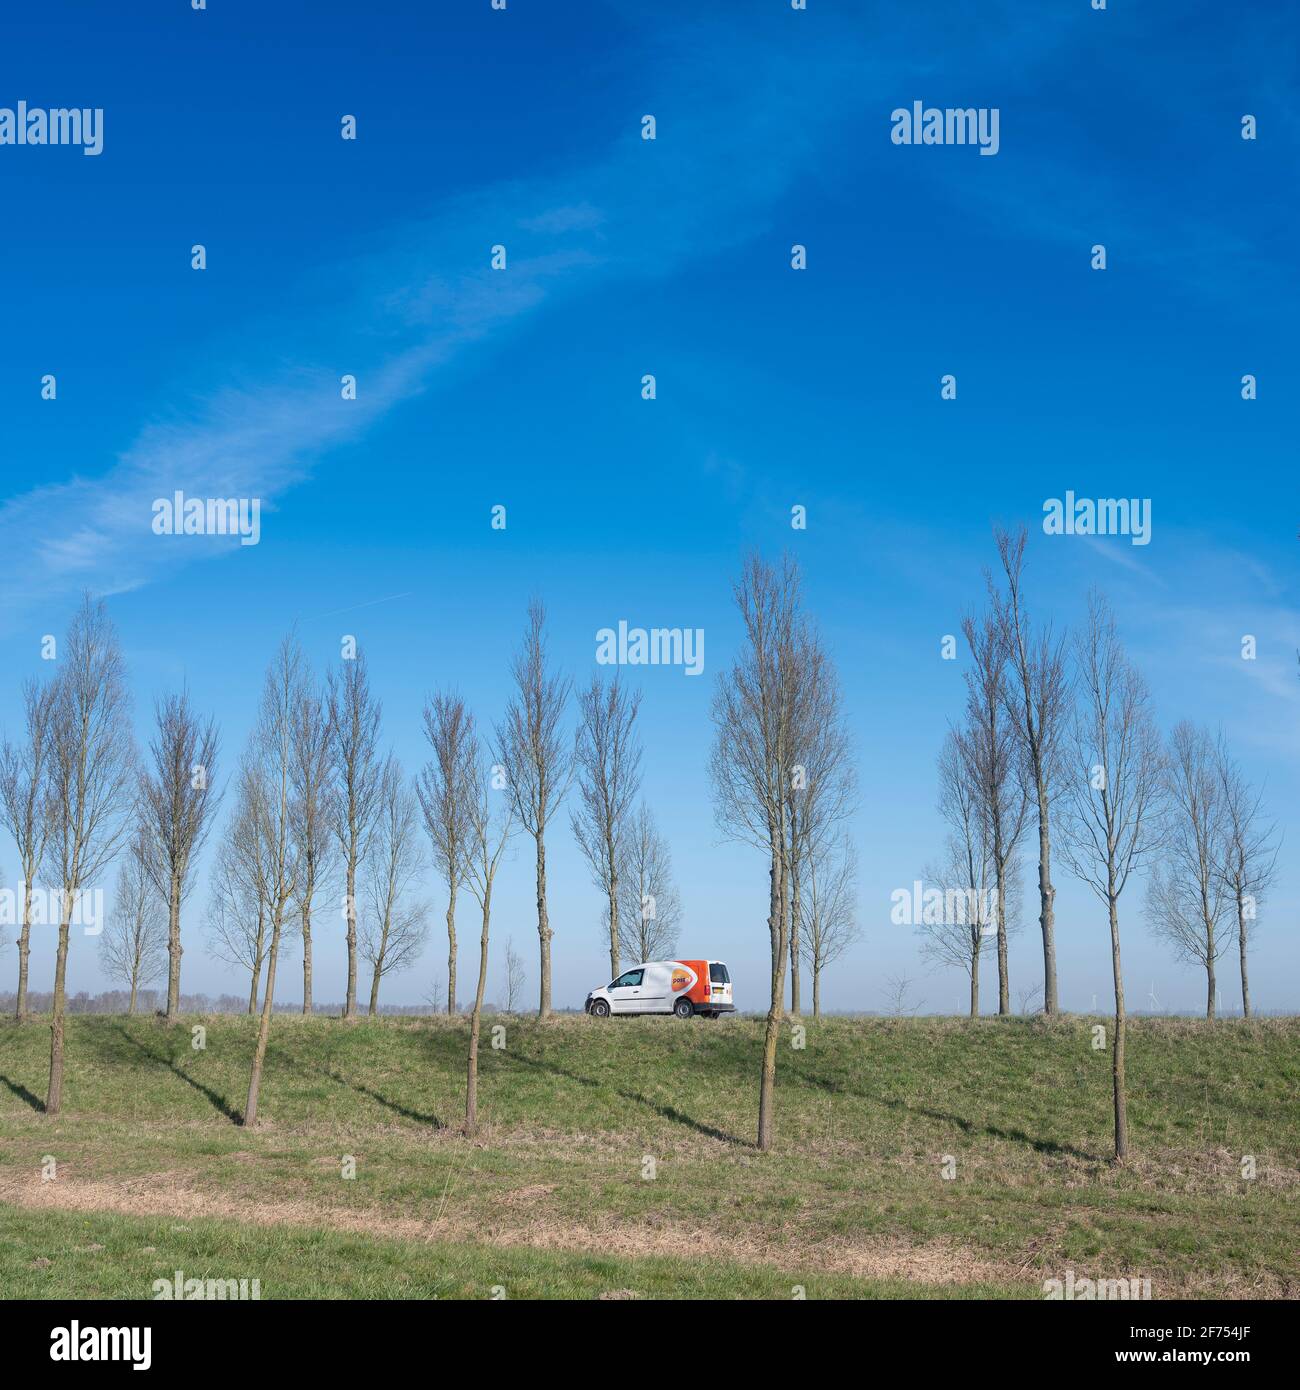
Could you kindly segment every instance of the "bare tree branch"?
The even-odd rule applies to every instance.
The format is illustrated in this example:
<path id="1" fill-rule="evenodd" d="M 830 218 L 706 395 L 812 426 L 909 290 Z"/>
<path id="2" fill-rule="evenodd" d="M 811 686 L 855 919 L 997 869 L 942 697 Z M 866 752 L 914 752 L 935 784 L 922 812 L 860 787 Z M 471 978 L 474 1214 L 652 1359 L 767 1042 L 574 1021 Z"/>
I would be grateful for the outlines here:
<path id="1" fill-rule="evenodd" d="M 531 601 L 523 646 L 510 665 L 516 692 L 508 704 L 504 720 L 496 729 L 496 758 L 505 769 L 516 818 L 536 843 L 536 892 L 540 957 L 538 1018 L 545 1018 L 551 1013 L 551 932 L 547 907 L 545 829 L 567 792 L 574 768 L 573 746 L 560 729 L 572 682 L 548 672 L 545 635 L 545 610 L 539 599 Z"/>
<path id="2" fill-rule="evenodd" d="M 23 904 L 18 949 L 18 973 L 16 1016 L 19 1022 L 27 1021 L 27 1008 L 32 894 L 43 865 L 50 826 L 51 735 L 58 688 L 54 681 L 43 685 L 29 679 L 22 688 L 25 736 L 17 745 L 6 741 L 0 748 L 0 820 L 14 840 L 19 859 Z"/>
<path id="3" fill-rule="evenodd" d="M 348 976 L 344 1018 L 357 1017 L 357 876 L 359 864 L 365 855 L 378 811 L 380 767 L 377 742 L 382 707 L 371 691 L 364 653 L 357 651 L 355 655 L 342 661 L 340 671 L 328 673 L 328 722 L 331 737 L 334 791 L 331 801 L 332 821 L 342 856 L 345 876 L 345 915 L 347 926 Z"/>
<path id="4" fill-rule="evenodd" d="M 415 963 L 423 949 L 429 929 L 429 903 L 410 896 L 425 866 L 419 843 L 419 811 L 415 795 L 406 784 L 400 765 L 391 757 L 385 762 L 381 776 L 380 806 L 366 878 L 360 944 L 361 957 L 373 968 L 369 1012 L 372 1017 L 378 1013 L 380 981 L 387 975 L 399 973 Z"/>
<path id="5" fill-rule="evenodd" d="M 214 789 L 219 743 L 215 722 L 201 723 L 191 704 L 188 692 L 184 690 L 155 703 L 155 734 L 150 746 L 152 769 L 145 768 L 139 780 L 145 869 L 168 909 L 168 967 L 167 1018 L 174 1021 L 179 1011 L 181 956 L 181 908 L 192 887 L 195 866 L 220 798 Z"/>
<path id="6" fill-rule="evenodd" d="M 82 893 L 92 886 L 117 853 L 131 827 L 135 801 L 136 754 L 130 724 L 124 665 L 116 633 L 104 603 L 85 596 L 71 623 L 60 658 L 50 729 L 49 831 L 47 849 L 62 892 L 62 907 L 56 963 L 47 1116 L 60 1114 L 64 1072 L 64 1022 L 70 918 Z"/>
<path id="7" fill-rule="evenodd" d="M 590 686 L 579 695 L 579 724 L 576 752 L 578 804 L 571 814 L 572 831 L 590 866 L 594 884 L 605 892 L 610 949 L 611 978 L 617 977 L 620 967 L 619 888 L 621 864 L 631 811 L 641 784 L 641 748 L 634 727 L 641 700 L 640 692 L 629 692 L 616 675 L 606 686 L 595 676 Z"/>
<path id="8" fill-rule="evenodd" d="M 1108 906 L 1116 1011 L 1113 1058 L 1116 1162 L 1124 1162 L 1128 1153 L 1127 1099 L 1125 1065 L 1126 1020 L 1119 936 L 1119 901 L 1130 877 L 1162 842 L 1163 757 L 1145 682 L 1123 653 L 1110 608 L 1095 591 L 1089 598 L 1087 623 L 1075 642 L 1080 698 L 1068 740 L 1069 767 L 1064 795 L 1065 817 L 1063 851 L 1067 864 Z"/>
<path id="9" fill-rule="evenodd" d="M 433 754 L 419 776 L 417 791 L 432 849 L 433 861 L 447 885 L 448 980 L 447 1013 L 456 1013 L 457 985 L 457 949 L 455 919 L 457 892 L 466 881 L 472 845 L 469 806 L 478 753 L 473 718 L 460 696 L 441 693 L 426 702 L 423 713 L 424 732 Z"/>

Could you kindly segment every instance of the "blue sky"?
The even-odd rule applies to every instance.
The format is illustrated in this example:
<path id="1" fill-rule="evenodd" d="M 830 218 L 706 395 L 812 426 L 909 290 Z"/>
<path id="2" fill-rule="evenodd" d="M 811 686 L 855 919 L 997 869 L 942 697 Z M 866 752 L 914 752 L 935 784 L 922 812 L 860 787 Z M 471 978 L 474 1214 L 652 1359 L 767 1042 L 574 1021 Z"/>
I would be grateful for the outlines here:
<path id="1" fill-rule="evenodd" d="M 1300 788 L 1294 358 L 1297 33 L 1284 7 L 987 4 L 922 10 L 861 4 L 526 3 L 212 5 L 201 13 L 172 2 L 103 13 L 54 2 L 7 18 L 0 105 L 103 107 L 104 151 L 0 146 L 5 330 L 1 337 L 0 726 L 14 732 L 20 678 L 39 671 L 40 635 L 62 631 L 82 587 L 109 594 L 131 669 L 141 736 L 154 696 L 183 682 L 222 725 L 228 771 L 247 736 L 266 658 L 293 624 L 319 671 L 354 632 L 385 702 L 385 735 L 410 771 L 423 759 L 418 713 L 426 691 L 457 685 L 488 724 L 506 700 L 505 667 L 532 593 L 549 605 L 554 655 L 581 682 L 594 671 L 595 630 L 619 622 L 704 628 L 706 676 L 643 668 L 646 796 L 670 834 L 686 917 L 682 951 L 732 961 L 741 1006 L 761 1004 L 767 944 L 762 856 L 717 840 L 705 776 L 712 681 L 736 648 L 729 584 L 746 549 L 793 550 L 842 674 L 859 756 L 862 938 L 825 986 L 829 1008 L 881 1008 L 883 978 L 906 972 L 929 1010 L 961 1008 L 963 980 L 926 971 L 910 931 L 889 925 L 889 892 L 910 882 L 937 850 L 934 756 L 962 701 L 961 664 L 939 660 L 940 639 L 980 597 L 993 520 L 1032 526 L 1026 586 L 1034 612 L 1070 624 L 1092 584 L 1107 591 L 1166 728 L 1184 716 L 1224 729 L 1284 829 Z M 557 1004 L 604 982 L 599 899 L 561 818 L 550 837 Z M 1058 933 L 1063 1006 L 1082 1009 L 1110 995 L 1105 919 L 1059 865 Z M 1252 991 L 1260 1009 L 1296 1006 L 1300 881 L 1291 852 L 1259 925 Z M 260 545 L 152 535 L 150 503 L 180 487 L 190 495 L 263 498 Z M 1042 504 L 1065 493 L 1152 498 L 1152 543 L 1042 535 Z M 1001 150 L 891 144 L 890 111 L 916 102 L 1000 109 Z M 1195 1009 L 1203 983 L 1148 936 L 1136 888 L 1122 906 L 1131 994 Z M 513 937 L 534 981 L 531 857 L 522 841 L 504 872 L 493 937 Z M 202 952 L 203 874 L 186 918 L 185 988 L 239 991 L 240 981 Z M 1029 913 L 1012 951 L 1012 997 L 1042 978 L 1036 924 Z M 342 996 L 343 940 L 317 932 L 317 998 Z M 445 955 L 435 937 L 419 969 L 385 987 L 390 1002 L 419 1000 Z M 101 988 L 94 941 L 76 940 L 69 987 Z M 48 988 L 53 949 L 36 942 L 32 984 Z M 1222 1002 L 1235 1003 L 1236 969 L 1223 964 Z M 793 243 L 808 246 L 808 270 L 789 268 Z M 1240 660 L 1242 634 L 1257 635 L 1258 660 Z M 358 399 L 339 399 L 342 374 L 357 375 Z M 1242 374 L 1258 376 L 1259 399 L 1241 400 Z M 493 244 L 507 246 L 508 269 L 488 269 Z M 509 508 L 505 532 L 489 529 L 493 504 Z M 1107 245 L 1108 269 L 1089 269 L 1093 244 Z M 808 507 L 808 530 L 789 528 L 794 503 Z M 45 372 L 57 375 L 58 400 L 39 398 Z M 1257 116 L 1259 139 L 1239 138 L 1244 113 Z M 190 270 L 192 244 L 207 247 L 208 269 Z"/>

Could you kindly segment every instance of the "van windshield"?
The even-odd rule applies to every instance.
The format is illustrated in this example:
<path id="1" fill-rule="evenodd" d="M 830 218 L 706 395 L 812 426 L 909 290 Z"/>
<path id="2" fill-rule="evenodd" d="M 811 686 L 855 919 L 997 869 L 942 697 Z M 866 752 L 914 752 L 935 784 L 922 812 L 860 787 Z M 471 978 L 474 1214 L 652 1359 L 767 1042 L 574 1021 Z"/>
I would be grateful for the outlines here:
<path id="1" fill-rule="evenodd" d="M 726 966 L 721 963 L 714 962 L 710 963 L 709 972 L 711 983 L 722 984 L 730 983 L 729 975 Z"/>

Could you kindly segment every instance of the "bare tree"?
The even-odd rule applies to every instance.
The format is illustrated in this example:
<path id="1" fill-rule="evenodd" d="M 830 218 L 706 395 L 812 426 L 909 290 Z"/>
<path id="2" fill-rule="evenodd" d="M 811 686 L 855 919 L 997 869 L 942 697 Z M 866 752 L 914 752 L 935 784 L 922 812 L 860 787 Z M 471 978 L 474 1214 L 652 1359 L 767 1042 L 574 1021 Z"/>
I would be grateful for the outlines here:
<path id="1" fill-rule="evenodd" d="M 191 705 L 188 690 L 155 702 L 155 734 L 150 746 L 152 769 L 145 768 L 139 780 L 145 869 L 168 909 L 168 985 L 166 1015 L 173 1022 L 179 1013 L 181 956 L 181 907 L 192 888 L 196 859 L 207 836 L 219 798 L 214 789 L 219 742 L 215 722 L 202 723 Z"/>
<path id="2" fill-rule="evenodd" d="M 800 950 L 812 976 L 814 1019 L 821 1015 L 821 984 L 823 975 L 860 936 L 857 921 L 857 855 L 849 837 L 845 835 L 837 839 L 827 836 L 811 841 L 806 858 L 806 874 L 803 891 L 802 917 L 807 928 L 800 943 Z"/>
<path id="3" fill-rule="evenodd" d="M 1019 1013 L 1024 1016 L 1038 1013 L 1042 1011 L 1040 1000 L 1043 988 L 1038 984 L 1018 989 Z"/>
<path id="4" fill-rule="evenodd" d="M 789 943 L 791 1011 L 797 1016 L 801 1012 L 800 971 L 804 865 L 820 843 L 836 834 L 838 825 L 855 810 L 856 776 L 852 755 L 852 741 L 843 715 L 842 696 L 837 671 L 819 647 L 803 675 L 793 717 L 791 778 L 786 794 L 788 887 L 789 891 Z"/>
<path id="5" fill-rule="evenodd" d="M 1260 906 L 1274 882 L 1280 843 L 1276 838 L 1276 825 L 1264 819 L 1261 793 L 1254 792 L 1231 757 L 1225 739 L 1220 737 L 1216 750 L 1216 767 L 1222 790 L 1224 817 L 1224 832 L 1218 869 L 1221 880 L 1227 890 L 1236 920 L 1244 1018 L 1251 1016 L 1247 955 L 1250 934 Z"/>
<path id="6" fill-rule="evenodd" d="M 382 767 L 379 811 L 366 874 L 364 895 L 367 911 L 363 916 L 359 952 L 373 970 L 368 1014 L 373 1017 L 378 1013 L 380 981 L 387 975 L 399 973 L 416 963 L 427 939 L 429 910 L 427 902 L 411 899 L 411 893 L 425 866 L 419 842 L 419 811 L 415 796 L 406 783 L 400 765 L 391 756 Z"/>
<path id="7" fill-rule="evenodd" d="M 381 705 L 371 692 L 364 654 L 358 650 L 354 656 L 343 660 L 340 672 L 328 674 L 328 723 L 332 753 L 333 795 L 331 799 L 332 822 L 341 852 L 345 876 L 344 912 L 347 925 L 348 977 L 344 1017 L 353 1020 L 357 1015 L 357 868 L 365 855 L 378 811 L 380 764 L 377 750 Z"/>
<path id="8" fill-rule="evenodd" d="M 991 859 L 996 890 L 996 933 L 1000 1016 L 1011 1014 L 1006 906 L 1008 868 L 1027 823 L 1030 803 L 1029 786 L 1021 775 L 1025 764 L 1017 755 L 1015 732 L 1005 709 L 1007 697 L 1007 652 L 999 624 L 991 613 L 978 623 L 972 618 L 963 619 L 962 627 L 974 664 L 966 674 L 968 729 L 965 742 L 979 813 L 986 826 L 985 840 Z"/>
<path id="9" fill-rule="evenodd" d="M 643 801 L 629 818 L 623 844 L 619 880 L 620 910 L 618 927 L 621 956 L 637 963 L 666 958 L 676 949 L 681 917 L 680 898 L 673 878 L 670 847 L 658 829 L 653 814 Z"/>
<path id="10" fill-rule="evenodd" d="M 294 716 L 291 783 L 297 858 L 300 868 L 294 896 L 303 948 L 303 1015 L 311 1015 L 313 1008 L 313 980 L 312 921 L 314 904 L 333 867 L 338 845 L 333 760 L 334 753 L 328 699 L 304 672 L 302 693 Z"/>
<path id="11" fill-rule="evenodd" d="M 634 727 L 642 696 L 625 688 L 616 676 L 605 686 L 597 676 L 579 696 L 579 725 L 576 753 L 578 806 L 571 814 L 572 831 L 590 866 L 594 883 L 606 894 L 606 919 L 609 930 L 611 979 L 619 975 L 620 949 L 619 907 L 621 863 L 631 810 L 641 784 L 641 749 Z"/>
<path id="12" fill-rule="evenodd" d="M 246 755 L 237 773 L 235 806 L 228 818 L 216 852 L 211 879 L 207 918 L 209 954 L 231 966 L 249 970 L 251 983 L 247 1013 L 257 1013 L 261 973 L 266 958 L 268 914 L 265 876 L 261 868 L 254 804 L 258 794 L 255 770 Z"/>
<path id="13" fill-rule="evenodd" d="M 466 881 L 481 910 L 480 962 L 474 1008 L 472 1012 L 468 1055 L 465 1134 L 472 1136 L 477 1131 L 477 1096 L 479 1036 L 488 968 L 489 934 L 492 896 L 497 871 L 508 842 L 517 829 L 510 794 L 496 795 L 484 774 L 481 751 L 471 718 L 466 734 L 468 776 L 463 786 L 468 830 L 468 847 Z"/>
<path id="14" fill-rule="evenodd" d="M 429 989 L 423 997 L 425 1002 L 429 1004 L 431 1014 L 436 1015 L 441 1014 L 445 1008 L 445 992 L 440 977 L 435 974 L 433 978 Z"/>
<path id="15" fill-rule="evenodd" d="M 998 625 L 1012 674 L 1005 691 L 1006 708 L 1015 728 L 1023 772 L 1037 811 L 1040 920 L 1044 957 L 1044 1014 L 1053 1015 L 1060 1011 L 1054 933 L 1054 889 L 1051 878 L 1051 810 L 1062 789 L 1062 741 L 1069 724 L 1072 695 L 1066 667 L 1066 638 L 1055 636 L 1049 623 L 1035 628 L 1024 611 L 1020 579 L 1027 533 L 1023 525 L 1015 536 L 995 527 L 995 539 L 1007 583 L 1005 598 L 990 586 Z"/>
<path id="16" fill-rule="evenodd" d="M 1209 734 L 1184 720 L 1173 729 L 1165 762 L 1165 796 L 1169 812 L 1165 862 L 1151 876 L 1148 886 L 1148 915 L 1154 928 L 1182 958 L 1200 964 L 1207 974 L 1207 1019 L 1214 1019 L 1216 1006 L 1216 964 L 1228 942 L 1220 931 L 1230 907 L 1230 896 L 1219 869 L 1226 857 L 1227 820 L 1223 786 Z"/>
<path id="17" fill-rule="evenodd" d="M 821 651 L 800 610 L 800 582 L 796 564 L 787 556 L 778 569 L 756 554 L 749 557 L 734 591 L 744 630 L 744 645 L 729 671 L 720 674 L 713 700 L 714 741 L 709 764 L 716 820 L 725 836 L 755 845 L 767 855 L 769 879 L 768 925 L 771 951 L 771 996 L 765 1032 L 759 1099 L 758 1148 L 771 1148 L 777 1044 L 784 1003 L 784 982 L 788 945 L 788 790 L 794 782 L 797 713 L 803 686 Z"/>
<path id="18" fill-rule="evenodd" d="M 27 1009 L 32 893 L 43 864 L 50 823 L 49 793 L 51 734 L 57 687 L 53 682 L 42 684 L 28 680 L 22 688 L 25 728 L 23 739 L 17 745 L 6 741 L 0 749 L 0 823 L 10 832 L 18 852 L 23 903 L 18 948 L 18 972 L 16 1016 L 20 1023 L 27 1020 Z"/>
<path id="19" fill-rule="evenodd" d="M 425 703 L 423 714 L 424 731 L 433 755 L 420 774 L 417 791 L 431 843 L 434 863 L 447 885 L 448 980 L 447 1013 L 455 1014 L 457 995 L 457 950 L 455 914 L 458 889 L 465 883 L 472 851 L 472 831 L 469 808 L 475 777 L 479 774 L 473 760 L 477 755 L 472 716 L 461 696 L 440 693 Z"/>
<path id="20" fill-rule="evenodd" d="M 148 841 L 149 831 L 140 826 L 119 869 L 113 911 L 99 940 L 100 963 L 103 974 L 129 989 L 128 1014 L 135 1015 L 139 990 L 162 977 L 167 969 L 168 923 L 148 862 L 154 848 Z"/>
<path id="21" fill-rule="evenodd" d="M 1144 679 L 1125 657 L 1110 609 L 1100 594 L 1089 596 L 1087 623 L 1075 642 L 1081 705 L 1075 712 L 1067 747 L 1071 764 L 1066 785 L 1063 853 L 1070 870 L 1090 886 L 1108 908 L 1116 1008 L 1113 1051 L 1113 1074 L 1116 1162 L 1124 1163 L 1129 1152 L 1125 1061 L 1126 1017 L 1120 947 L 1119 900 L 1131 876 L 1161 842 L 1162 752 Z"/>
<path id="22" fill-rule="evenodd" d="M 516 1013 L 525 982 L 525 974 L 522 961 L 513 948 L 513 939 L 509 938 L 506 945 L 504 982 L 505 992 L 505 1011 L 510 1014 Z"/>
<path id="23" fill-rule="evenodd" d="M 278 649 L 266 677 L 248 762 L 250 807 L 255 838 L 257 871 L 262 879 L 271 932 L 261 1016 L 242 1124 L 247 1128 L 256 1124 L 261 1080 L 273 1008 L 276 971 L 286 911 L 297 890 L 301 871 L 293 790 L 295 730 L 306 688 L 305 663 L 295 638 L 286 638 Z"/>
<path id="24" fill-rule="evenodd" d="M 505 770 L 517 820 L 534 839 L 536 854 L 536 892 L 540 957 L 539 1019 L 551 1014 L 551 932 L 547 907 L 545 828 L 566 794 L 573 770 L 573 746 L 560 729 L 572 682 L 548 672 L 545 633 L 545 609 L 539 600 L 531 601 L 522 649 L 512 661 L 511 673 L 516 688 L 502 724 L 496 730 L 496 756 Z"/>
<path id="25" fill-rule="evenodd" d="M 914 982 L 904 974 L 897 976 L 887 976 L 884 982 L 884 991 L 887 1002 L 887 1012 L 894 1017 L 912 1016 L 919 1012 L 925 1001 L 919 998 L 913 1001 L 913 990 Z"/>
<path id="26" fill-rule="evenodd" d="M 980 963 L 988 936 L 997 932 L 997 913 L 993 907 L 996 879 L 988 818 L 983 813 L 975 735 L 969 730 L 950 730 L 938 759 L 940 795 L 938 808 L 949 830 L 942 863 L 926 871 L 927 891 L 941 894 L 933 910 L 923 905 L 921 921 L 914 924 L 923 936 L 922 955 L 939 966 L 961 968 L 968 977 L 970 988 L 970 1018 L 980 1016 Z"/>
<path id="27" fill-rule="evenodd" d="M 48 849 L 62 894 L 52 1013 L 50 1071 L 45 1114 L 56 1117 L 61 1111 L 64 1065 L 64 1023 L 70 919 L 82 896 L 114 858 L 130 828 L 134 799 L 135 757 L 123 660 L 115 631 L 103 602 L 84 596 L 63 644 L 50 727 L 50 823 Z"/>

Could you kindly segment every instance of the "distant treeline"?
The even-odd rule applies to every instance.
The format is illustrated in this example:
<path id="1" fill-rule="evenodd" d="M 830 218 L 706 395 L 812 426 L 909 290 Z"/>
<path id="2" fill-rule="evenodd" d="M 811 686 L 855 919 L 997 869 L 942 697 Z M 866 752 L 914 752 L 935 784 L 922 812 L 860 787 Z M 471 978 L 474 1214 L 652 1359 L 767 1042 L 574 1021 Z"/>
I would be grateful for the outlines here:
<path id="1" fill-rule="evenodd" d="M 128 1014 L 130 991 L 110 990 L 91 995 L 84 990 L 67 996 L 65 1007 L 68 1014 Z M 182 993 L 179 998 L 180 1012 L 184 1014 L 248 1014 L 248 998 L 226 993 L 213 997 L 203 993 L 191 994 Z M 426 1016 L 446 1013 L 442 1006 L 435 1007 L 426 1002 L 406 1005 L 379 1004 L 377 1012 L 382 1016 Z M 140 990 L 135 1013 L 146 1016 L 165 1009 L 167 994 L 164 990 Z M 54 993 L 28 991 L 27 1010 L 35 1015 L 52 1012 Z M 342 1015 L 345 1005 L 339 1001 L 314 1004 L 313 1013 L 323 1016 Z M 15 1013 L 16 993 L 0 991 L 0 1016 Z M 301 1002 L 286 1002 L 274 1004 L 276 1014 L 302 1014 Z M 484 1014 L 507 1012 L 498 1006 L 485 1002 Z M 555 1009 L 557 1013 L 579 1013 L 578 1009 Z"/>

